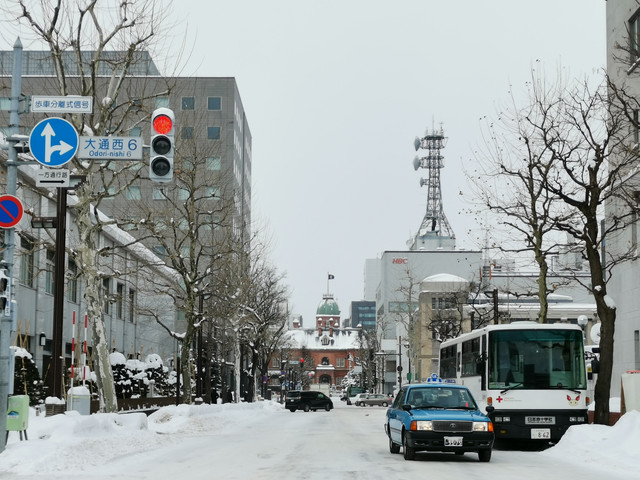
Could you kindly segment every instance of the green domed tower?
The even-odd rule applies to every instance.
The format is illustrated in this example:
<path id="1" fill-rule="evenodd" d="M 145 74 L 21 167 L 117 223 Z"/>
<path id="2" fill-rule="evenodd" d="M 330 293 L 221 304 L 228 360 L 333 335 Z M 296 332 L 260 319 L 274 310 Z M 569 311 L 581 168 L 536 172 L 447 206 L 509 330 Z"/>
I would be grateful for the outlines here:
<path id="1" fill-rule="evenodd" d="M 316 313 L 316 326 L 320 328 L 334 328 L 340 326 L 340 309 L 332 294 L 324 294 L 322 302 L 318 306 Z"/>

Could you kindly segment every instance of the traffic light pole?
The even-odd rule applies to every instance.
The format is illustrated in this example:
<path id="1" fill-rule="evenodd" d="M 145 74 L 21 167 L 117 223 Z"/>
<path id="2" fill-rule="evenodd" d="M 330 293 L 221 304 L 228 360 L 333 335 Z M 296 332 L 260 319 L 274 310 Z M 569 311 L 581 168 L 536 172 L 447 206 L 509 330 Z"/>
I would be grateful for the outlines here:
<path id="1" fill-rule="evenodd" d="M 13 60 L 10 120 L 8 142 L 8 150 L 6 194 L 15 196 L 17 188 L 17 169 L 18 157 L 15 145 L 19 131 L 19 101 L 21 93 L 22 55 L 22 44 L 18 37 L 14 45 Z M 10 339 L 12 328 L 12 320 L 15 316 L 15 309 L 12 304 L 10 295 L 8 299 L 9 310 L 5 309 L 1 312 L 0 327 L 0 453 L 4 450 L 6 443 L 6 437 L 4 433 L 6 428 L 8 397 L 11 393 L 9 389 L 13 379 L 10 369 Z M 10 293 L 13 280 L 13 263 L 15 240 L 15 227 L 5 229 L 3 264 L 9 278 L 8 286 Z"/>

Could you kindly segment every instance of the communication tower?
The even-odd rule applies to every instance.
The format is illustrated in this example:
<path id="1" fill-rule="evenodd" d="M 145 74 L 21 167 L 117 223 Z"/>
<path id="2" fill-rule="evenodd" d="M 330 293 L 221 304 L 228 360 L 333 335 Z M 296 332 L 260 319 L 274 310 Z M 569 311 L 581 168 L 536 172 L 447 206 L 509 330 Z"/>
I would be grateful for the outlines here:
<path id="1" fill-rule="evenodd" d="M 428 129 L 423 138 L 415 137 L 414 144 L 416 151 L 422 149 L 428 151 L 425 157 L 415 156 L 413 163 L 414 169 L 422 168 L 428 170 L 428 179 L 420 179 L 420 187 L 427 185 L 427 198 L 425 215 L 416 235 L 408 241 L 409 250 L 418 250 L 455 249 L 455 235 L 447 219 L 443 209 L 440 172 L 444 165 L 444 158 L 441 154 L 441 150 L 445 148 L 447 139 L 444 135 L 442 127 L 437 132 L 434 127 L 430 133 Z"/>

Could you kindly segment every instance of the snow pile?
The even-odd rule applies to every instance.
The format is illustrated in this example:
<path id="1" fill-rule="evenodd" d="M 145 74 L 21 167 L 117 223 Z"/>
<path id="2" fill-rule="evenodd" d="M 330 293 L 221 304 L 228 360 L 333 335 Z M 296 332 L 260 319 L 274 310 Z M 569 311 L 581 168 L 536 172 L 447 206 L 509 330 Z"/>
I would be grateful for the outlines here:
<path id="1" fill-rule="evenodd" d="M 283 407 L 273 401 L 236 404 L 202 405 L 184 405 L 163 407 L 148 417 L 144 413 L 80 415 L 77 411 L 68 411 L 63 414 L 50 416 L 36 415 L 35 409 L 31 409 L 27 433 L 29 441 L 20 441 L 18 432 L 10 432 L 6 448 L 0 456 L 0 472 L 10 472 L 19 474 L 82 471 L 106 464 L 112 459 L 147 451 L 175 442 L 177 436 L 189 436 L 208 435 L 238 428 L 249 429 L 256 416 L 283 413 Z"/>
<path id="2" fill-rule="evenodd" d="M 618 471 L 640 470 L 640 455 L 638 455 L 638 445 L 640 445 L 640 411 L 631 411 L 623 415 L 613 427 L 592 424 L 572 426 L 556 446 L 541 453 L 565 461 L 569 459 L 585 465 L 591 465 L 595 468 L 605 467 L 609 470 Z M 603 466 L 603 459 L 607 460 Z"/>

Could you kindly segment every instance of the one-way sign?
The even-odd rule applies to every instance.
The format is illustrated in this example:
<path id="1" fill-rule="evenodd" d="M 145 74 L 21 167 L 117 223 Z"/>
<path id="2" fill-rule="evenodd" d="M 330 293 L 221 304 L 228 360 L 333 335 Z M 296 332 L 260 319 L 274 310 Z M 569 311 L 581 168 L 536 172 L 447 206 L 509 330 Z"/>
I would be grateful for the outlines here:
<path id="1" fill-rule="evenodd" d="M 36 186 L 41 187 L 60 187 L 67 188 L 70 184 L 70 171 L 67 169 L 42 169 L 37 172 L 36 181 Z"/>

